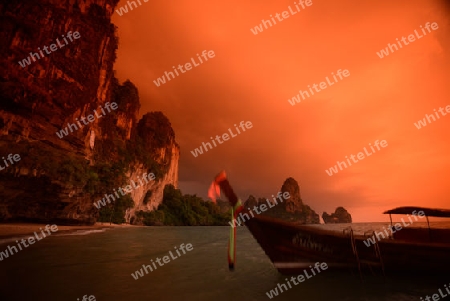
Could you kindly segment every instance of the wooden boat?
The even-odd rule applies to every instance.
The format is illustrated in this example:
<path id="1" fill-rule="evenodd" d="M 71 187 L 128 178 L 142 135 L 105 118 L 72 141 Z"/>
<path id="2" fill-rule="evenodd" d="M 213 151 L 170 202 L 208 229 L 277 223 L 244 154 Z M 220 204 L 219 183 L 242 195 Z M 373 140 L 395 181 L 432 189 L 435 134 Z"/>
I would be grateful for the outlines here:
<path id="1" fill-rule="evenodd" d="M 379 268 L 383 273 L 392 272 L 408 273 L 410 275 L 426 273 L 425 275 L 430 276 L 435 272 L 446 274 L 450 271 L 450 229 L 430 229 L 428 220 L 428 216 L 450 218 L 450 210 L 415 207 L 399 207 L 383 213 L 387 214 L 412 214 L 407 220 L 418 220 L 418 216 L 425 216 L 428 223 L 428 229 L 418 228 L 408 225 L 403 222 L 404 228 L 398 230 L 399 223 L 393 225 L 391 220 L 391 228 L 383 233 L 388 235 L 383 239 L 379 232 L 371 232 L 356 236 L 350 226 L 341 233 L 322 229 L 316 226 L 295 224 L 259 214 L 245 221 L 245 224 L 280 273 L 285 274 L 298 274 L 312 267 L 317 262 L 325 262 L 330 270 L 353 269 L 357 268 L 361 274 L 362 270 Z M 224 171 L 216 176 L 212 186 L 218 185 L 224 193 L 235 210 L 237 215 L 241 209 L 242 215 L 248 213 L 244 206 L 239 206 L 239 201 L 228 181 Z M 369 242 L 370 237 L 374 238 L 373 243 Z"/>
<path id="2" fill-rule="evenodd" d="M 325 262 L 332 269 L 352 269 L 356 268 L 360 270 L 378 268 L 383 272 L 397 272 L 420 273 L 424 271 L 431 271 L 435 272 L 444 271 L 448 273 L 450 269 L 450 229 L 441 229 L 405 227 L 386 237 L 390 233 L 394 232 L 399 223 L 391 224 L 392 230 L 382 232 L 386 239 L 381 239 L 380 232 L 365 233 L 365 235 L 355 235 L 350 227 L 341 233 L 321 229 L 316 226 L 296 225 L 269 217 L 259 215 L 246 221 L 246 225 L 279 272 L 285 274 L 298 274 L 316 262 Z M 422 211 L 428 220 L 428 216 L 441 217 L 450 217 L 450 210 L 415 207 L 402 207 L 383 212 L 387 214 L 412 214 L 416 209 L 416 212 Z M 368 242 L 368 238 L 378 233 L 374 240 L 374 244 Z M 413 222 L 418 216 L 412 216 Z"/>

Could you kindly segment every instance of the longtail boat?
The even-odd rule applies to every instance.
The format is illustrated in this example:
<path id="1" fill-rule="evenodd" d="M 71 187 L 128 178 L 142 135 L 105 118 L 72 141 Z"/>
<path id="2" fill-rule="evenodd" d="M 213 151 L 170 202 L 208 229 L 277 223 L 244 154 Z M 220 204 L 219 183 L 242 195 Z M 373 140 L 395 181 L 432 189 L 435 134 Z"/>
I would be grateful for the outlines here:
<path id="1" fill-rule="evenodd" d="M 246 226 L 270 259 L 277 270 L 283 274 L 298 274 L 309 268 L 317 262 L 325 262 L 331 270 L 349 269 L 368 270 L 374 271 L 376 268 L 384 274 L 390 272 L 404 272 L 413 274 L 427 272 L 448 272 L 450 268 L 450 229 L 434 229 L 429 227 L 428 217 L 443 217 L 450 218 L 450 210 L 415 207 L 400 207 L 384 212 L 384 214 L 409 214 L 408 221 L 420 221 L 418 217 L 426 216 L 429 228 L 415 228 L 406 224 L 399 230 L 399 223 L 393 224 L 391 219 L 391 230 L 382 232 L 369 231 L 362 235 L 356 235 L 350 227 L 341 232 L 326 230 L 313 226 L 295 224 L 259 214 L 244 222 Z M 225 176 L 222 174 L 215 179 L 215 183 L 219 185 L 233 207 L 238 204 L 238 199 Z M 242 206 L 242 213 L 246 213 L 247 209 Z M 386 234 L 382 239 L 380 233 Z"/>

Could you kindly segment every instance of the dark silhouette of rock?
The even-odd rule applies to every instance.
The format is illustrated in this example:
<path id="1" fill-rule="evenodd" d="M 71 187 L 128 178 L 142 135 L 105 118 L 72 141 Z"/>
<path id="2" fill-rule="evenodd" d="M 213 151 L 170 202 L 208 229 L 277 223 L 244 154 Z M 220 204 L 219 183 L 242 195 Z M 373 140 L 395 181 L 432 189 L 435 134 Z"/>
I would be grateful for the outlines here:
<path id="1" fill-rule="evenodd" d="M 281 192 L 284 193 L 284 192 L 288 192 L 290 196 L 286 201 L 279 205 L 284 208 L 285 212 L 292 212 L 290 213 L 298 212 L 302 212 L 304 208 L 300 193 L 300 189 L 298 183 L 293 178 L 289 177 L 290 178 L 286 179 L 281 188 Z"/>
<path id="2" fill-rule="evenodd" d="M 250 195 L 248 199 L 245 202 L 244 206 L 246 206 L 246 208 L 253 208 L 254 206 L 258 206 L 259 204 L 257 203 L 259 203 L 253 195 Z"/>
<path id="3" fill-rule="evenodd" d="M 336 223 L 352 223 L 352 218 L 350 214 L 347 210 L 342 207 L 337 207 L 339 208 L 336 208 L 335 212 L 330 215 L 325 212 L 322 215 L 323 221 L 324 219 L 325 224 Z"/>
<path id="4" fill-rule="evenodd" d="M 275 202 L 273 198 L 269 198 L 269 202 L 275 206 L 269 208 L 262 214 L 287 221 L 303 224 L 319 224 L 320 220 L 319 215 L 312 210 L 309 206 L 304 204 L 301 198 L 300 189 L 296 180 L 290 177 L 291 178 L 286 179 L 282 186 L 280 191 L 282 195 L 288 191 L 290 197 L 285 199 L 283 197 L 280 201 L 278 197 Z M 254 204 L 256 200 L 252 195 L 247 199 L 248 204 Z M 259 198 L 257 204 L 267 204 L 267 200 Z M 276 194 L 274 194 L 275 198 Z"/>

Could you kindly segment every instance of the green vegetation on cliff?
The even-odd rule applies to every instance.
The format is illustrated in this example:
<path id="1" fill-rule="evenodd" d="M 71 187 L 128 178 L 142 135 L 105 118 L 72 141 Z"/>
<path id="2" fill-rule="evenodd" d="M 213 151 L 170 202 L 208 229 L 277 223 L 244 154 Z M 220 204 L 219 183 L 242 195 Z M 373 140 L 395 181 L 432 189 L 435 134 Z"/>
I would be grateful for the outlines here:
<path id="1" fill-rule="evenodd" d="M 125 217 L 126 210 L 130 208 L 134 207 L 134 203 L 130 195 L 126 194 L 128 195 L 122 196 L 114 201 L 113 205 L 104 207 L 99 211 L 99 215 L 98 222 L 108 222 L 116 224 L 121 224 L 126 222 Z"/>
<path id="2" fill-rule="evenodd" d="M 11 152 L 19 154 L 22 160 L 0 172 L 0 221 L 19 221 L 66 224 L 92 224 L 99 220 L 121 222 L 131 203 L 128 197 L 109 204 L 102 212 L 92 205 L 105 195 L 129 183 L 129 176 L 135 169 L 155 174 L 157 184 L 166 175 L 179 155 L 179 149 L 169 120 L 160 112 L 147 113 L 139 120 L 140 103 L 138 89 L 128 80 L 121 84 L 114 74 L 114 64 L 118 47 L 117 27 L 111 23 L 110 17 L 118 0 L 98 1 L 2 1 L 0 9 L 2 27 L 0 53 L 0 152 L 2 156 Z M 82 38 L 62 49 L 32 62 L 25 69 L 19 62 L 28 57 L 30 53 L 54 40 L 56 36 L 69 31 L 79 31 Z M 118 108 L 98 116 L 100 107 L 113 102 L 117 103 Z M 92 122 L 89 117 L 95 110 L 97 118 Z M 70 134 L 63 137 L 58 134 L 65 129 Z M 146 195 L 145 202 L 151 199 L 151 192 Z M 95 136 L 93 150 L 89 142 Z"/>
<path id="3" fill-rule="evenodd" d="M 212 226 L 227 225 L 230 218 L 230 214 L 221 213 L 219 206 L 211 202 L 206 202 L 201 198 L 195 195 L 183 195 L 179 189 L 175 189 L 173 185 L 165 185 L 164 192 L 163 201 L 159 206 L 157 211 L 148 212 L 140 211 L 136 213 L 136 220 L 133 221 L 134 224 L 143 224 L 149 226 L 167 225 L 168 226 Z"/>

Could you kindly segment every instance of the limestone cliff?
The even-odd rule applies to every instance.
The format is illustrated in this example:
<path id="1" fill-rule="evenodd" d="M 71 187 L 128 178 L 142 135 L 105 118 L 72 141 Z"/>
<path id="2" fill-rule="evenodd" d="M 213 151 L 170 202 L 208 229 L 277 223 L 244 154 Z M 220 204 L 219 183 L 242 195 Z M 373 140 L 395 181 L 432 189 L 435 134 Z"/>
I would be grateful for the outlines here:
<path id="1" fill-rule="evenodd" d="M 272 208 L 268 209 L 262 214 L 272 217 L 295 223 L 306 224 L 320 224 L 319 215 L 307 205 L 304 204 L 302 198 L 301 200 L 300 188 L 296 180 L 292 178 L 287 178 L 283 184 L 280 191 L 282 194 L 288 191 L 290 197 L 281 202 L 277 199 L 277 204 Z M 248 204 L 254 204 L 256 201 L 254 197 L 250 196 L 251 197 L 247 200 Z M 266 200 L 260 198 L 257 203 L 260 204 L 266 204 Z M 272 198 L 268 200 L 273 204 L 275 204 Z"/>
<path id="2" fill-rule="evenodd" d="M 330 215 L 325 212 L 321 215 L 324 221 L 324 223 L 328 224 L 331 223 L 352 223 L 352 218 L 350 214 L 347 210 L 342 207 L 337 207 L 339 208 L 336 208 L 335 212 Z"/>
<path id="3" fill-rule="evenodd" d="M 162 171 L 159 181 L 151 181 L 142 189 L 138 188 L 132 192 L 133 198 L 136 206 L 128 212 L 126 218 L 128 222 L 139 210 L 146 211 L 156 210 L 159 204 L 162 202 L 164 189 L 165 185 L 171 184 L 178 188 L 178 165 L 180 149 L 175 141 L 175 135 L 167 118 L 160 112 L 153 112 L 143 116 L 137 127 L 138 137 L 144 137 L 143 142 L 147 147 L 150 152 L 156 155 L 156 163 Z M 130 179 L 136 181 L 140 176 L 146 172 L 146 169 L 141 166 L 135 169 Z"/>
<path id="4" fill-rule="evenodd" d="M 75 0 L 67 1 L 45 0 L 24 0 L 0 2 L 0 55 L 0 157 L 11 154 L 20 154 L 20 161 L 0 171 L 0 220 L 11 220 L 50 222 L 62 224 L 93 224 L 100 215 L 93 202 L 147 173 L 154 173 L 157 179 L 131 191 L 135 207 L 127 212 L 127 221 L 131 219 L 135 210 L 152 210 L 162 201 L 162 193 L 165 184 L 178 185 L 178 169 L 179 147 L 175 141 L 175 135 L 168 119 L 160 112 L 148 113 L 138 122 L 140 104 L 137 88 L 129 81 L 119 84 L 113 73 L 113 69 L 118 41 L 116 29 L 109 19 L 119 0 Z M 49 46 L 70 31 L 79 32 L 80 38 L 68 43 L 63 47 L 41 57 L 23 67 L 18 63 L 45 46 Z M 81 119 L 113 104 L 117 103 L 117 109 L 108 111 L 88 123 L 81 124 Z M 75 125 L 70 132 L 67 127 L 68 123 Z M 65 128 L 68 134 L 64 135 L 60 131 Z"/>

